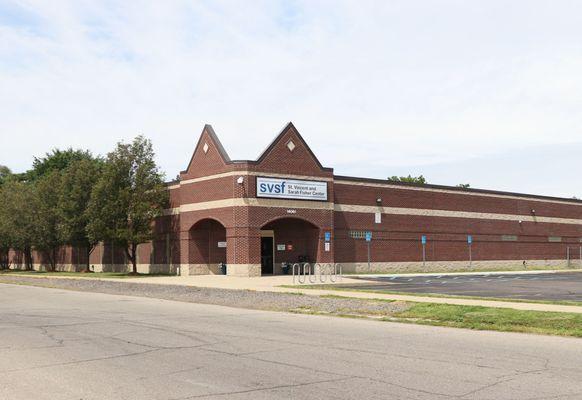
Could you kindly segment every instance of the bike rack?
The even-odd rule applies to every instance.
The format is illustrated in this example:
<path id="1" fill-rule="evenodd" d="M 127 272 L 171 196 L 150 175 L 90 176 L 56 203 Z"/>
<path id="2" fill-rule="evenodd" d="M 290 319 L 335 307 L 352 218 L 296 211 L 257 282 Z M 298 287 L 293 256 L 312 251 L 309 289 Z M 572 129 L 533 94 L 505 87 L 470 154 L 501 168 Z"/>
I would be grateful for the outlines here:
<path id="1" fill-rule="evenodd" d="M 312 284 L 317 283 L 318 279 L 320 283 L 326 283 L 329 278 L 330 282 L 334 283 L 342 280 L 342 269 L 341 264 L 335 263 L 328 263 L 324 264 L 320 263 L 316 263 L 312 265 L 309 263 L 295 263 L 292 267 L 293 283 L 306 284 L 308 280 Z"/>

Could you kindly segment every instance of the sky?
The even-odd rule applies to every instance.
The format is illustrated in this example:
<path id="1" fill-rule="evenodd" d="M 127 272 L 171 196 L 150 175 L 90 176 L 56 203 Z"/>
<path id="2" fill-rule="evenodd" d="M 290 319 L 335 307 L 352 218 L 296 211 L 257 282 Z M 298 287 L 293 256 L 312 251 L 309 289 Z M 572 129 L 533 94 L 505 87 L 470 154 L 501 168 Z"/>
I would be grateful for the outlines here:
<path id="1" fill-rule="evenodd" d="M 582 1 L 537 0 L 269 1 L 122 1 L 0 0 L 0 163 L 18 172 L 28 169 L 34 158 L 54 148 L 83 148 L 104 155 L 118 143 L 142 134 L 153 141 L 159 164 L 169 180 L 186 167 L 203 126 L 211 123 L 232 159 L 255 159 L 287 122 L 292 121 L 324 166 L 333 167 L 336 174 L 380 178 L 396 175 L 424 175 L 430 183 L 449 185 L 469 183 L 472 187 L 565 197 L 582 196 Z"/>

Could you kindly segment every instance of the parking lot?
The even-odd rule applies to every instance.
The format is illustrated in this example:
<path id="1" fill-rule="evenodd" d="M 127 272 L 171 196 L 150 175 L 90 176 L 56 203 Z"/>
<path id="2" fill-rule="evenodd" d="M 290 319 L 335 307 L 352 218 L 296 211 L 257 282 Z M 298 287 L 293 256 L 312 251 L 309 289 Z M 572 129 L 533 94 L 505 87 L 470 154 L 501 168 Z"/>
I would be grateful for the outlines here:
<path id="1" fill-rule="evenodd" d="M 504 274 L 452 275 L 380 277 L 370 277 L 360 276 L 361 284 L 337 285 L 343 287 L 353 289 L 424 294 L 437 294 L 463 296 L 492 297 L 497 298 L 560 301 L 577 301 L 582 302 L 582 272 L 575 272 L 527 274 Z"/>

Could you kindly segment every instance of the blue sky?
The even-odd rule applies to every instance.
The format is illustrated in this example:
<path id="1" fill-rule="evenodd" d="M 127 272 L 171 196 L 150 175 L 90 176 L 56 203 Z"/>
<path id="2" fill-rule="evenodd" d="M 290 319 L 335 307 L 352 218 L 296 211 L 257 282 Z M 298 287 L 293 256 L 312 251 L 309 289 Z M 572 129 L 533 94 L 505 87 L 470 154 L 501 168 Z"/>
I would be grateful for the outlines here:
<path id="1" fill-rule="evenodd" d="M 582 184 L 579 179 L 582 127 L 582 1 L 478 1 L 146 1 L 0 1 L 0 162 L 18 172 L 28 168 L 33 158 L 54 147 L 80 147 L 104 154 L 118 142 L 142 133 L 153 140 L 160 165 L 170 179 L 185 167 L 204 123 L 212 124 L 232 158 L 255 158 L 288 121 L 293 121 L 324 165 L 333 166 L 337 174 L 381 178 L 401 174 L 424 174 L 432 184 L 470 183 L 474 187 L 582 198 Z"/>

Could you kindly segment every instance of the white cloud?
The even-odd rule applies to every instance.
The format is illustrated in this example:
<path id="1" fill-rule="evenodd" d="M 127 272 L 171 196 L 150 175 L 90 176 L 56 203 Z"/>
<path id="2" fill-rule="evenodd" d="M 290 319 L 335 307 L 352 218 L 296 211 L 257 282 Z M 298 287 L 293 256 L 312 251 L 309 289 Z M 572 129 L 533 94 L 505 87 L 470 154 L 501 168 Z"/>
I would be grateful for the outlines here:
<path id="1" fill-rule="evenodd" d="M 337 173 L 384 177 L 400 171 L 419 171 L 430 177 L 433 169 L 442 183 L 459 183 L 465 175 L 444 166 L 473 159 L 491 160 L 490 175 L 480 173 L 472 185 L 495 188 L 503 166 L 493 161 L 507 153 L 524 154 L 520 149 L 532 146 L 566 146 L 581 141 L 582 67 L 582 3 L 567 1 L 344 1 L 265 1 L 72 2 L 55 1 L 14 1 L 0 4 L 0 144 L 3 150 L 0 162 L 20 171 L 28 167 L 32 158 L 54 147 L 84 147 L 105 154 L 117 141 L 142 133 L 153 139 L 160 163 L 170 178 L 185 167 L 203 123 L 212 123 L 233 158 L 254 158 L 288 120 L 292 120 L 325 164 L 336 168 Z M 547 163 L 556 179 L 550 186 L 531 179 L 511 178 L 512 190 L 556 194 L 582 194 L 582 184 L 575 183 L 577 172 Z M 569 189 L 562 192 L 556 181 Z"/>

